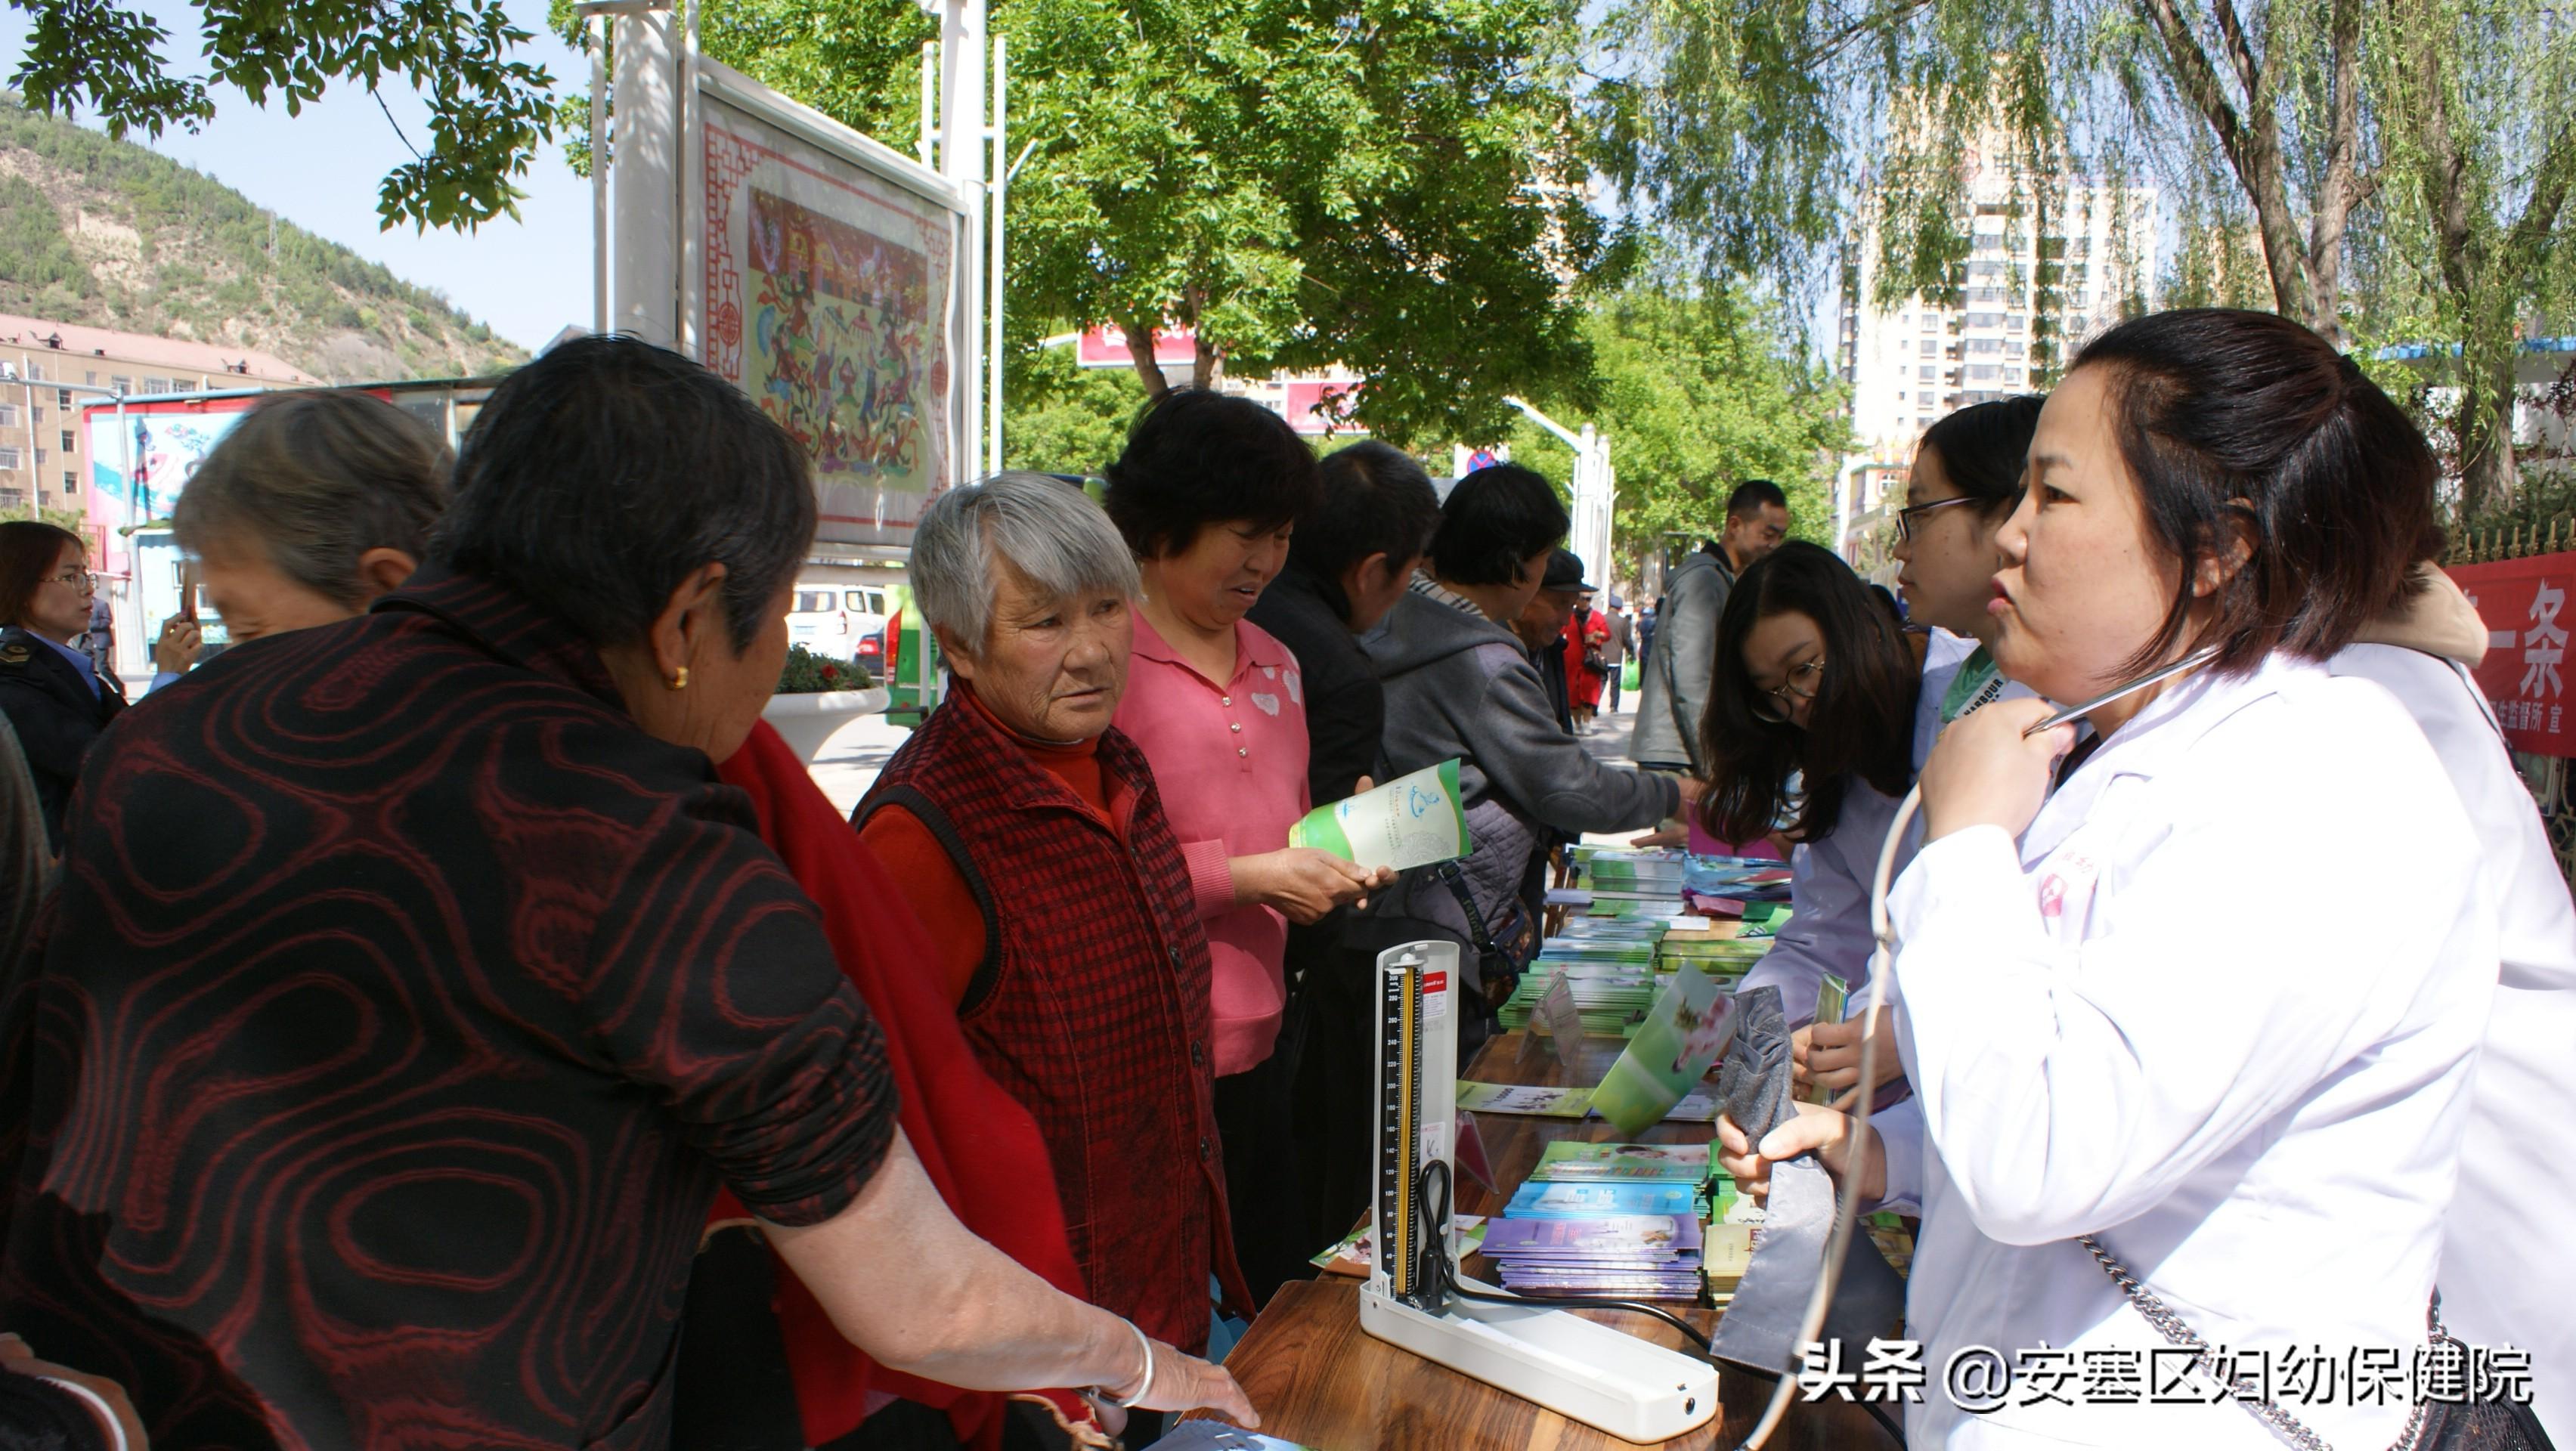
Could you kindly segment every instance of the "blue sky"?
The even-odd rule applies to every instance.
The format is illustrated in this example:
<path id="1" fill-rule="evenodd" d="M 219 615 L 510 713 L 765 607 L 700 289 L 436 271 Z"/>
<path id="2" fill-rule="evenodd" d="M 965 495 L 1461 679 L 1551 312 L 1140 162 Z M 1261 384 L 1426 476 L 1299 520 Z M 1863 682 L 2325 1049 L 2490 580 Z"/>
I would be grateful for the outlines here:
<path id="1" fill-rule="evenodd" d="M 375 208 L 382 175 L 411 158 L 385 110 L 416 144 L 427 145 L 429 103 L 395 78 L 377 96 L 355 86 L 339 86 L 292 119 L 280 107 L 258 108 L 230 86 L 215 88 L 216 118 L 197 133 L 172 130 L 159 138 L 129 137 L 233 186 L 256 204 L 391 269 L 409 282 L 441 290 L 466 311 L 525 348 L 541 347 L 566 325 L 589 325 L 592 245 L 589 183 L 569 170 L 559 149 L 548 147 L 522 179 L 521 220 L 497 220 L 474 233 L 382 231 Z M 522 49 L 569 91 L 587 83 L 588 61 L 544 29 L 544 0 L 511 0 L 506 8 L 519 25 L 537 34 Z M 140 6 L 174 33 L 164 52 L 176 71 L 203 75 L 192 7 L 167 0 L 147 0 Z M 0 7 L 0 78 L 18 70 L 28 27 L 22 12 Z"/>

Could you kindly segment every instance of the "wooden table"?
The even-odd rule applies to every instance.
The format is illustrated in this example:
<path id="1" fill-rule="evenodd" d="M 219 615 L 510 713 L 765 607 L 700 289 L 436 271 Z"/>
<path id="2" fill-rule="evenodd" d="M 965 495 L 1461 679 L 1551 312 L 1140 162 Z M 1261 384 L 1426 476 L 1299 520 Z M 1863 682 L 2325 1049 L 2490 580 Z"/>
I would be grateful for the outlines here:
<path id="1" fill-rule="evenodd" d="M 1635 1446 L 1368 1336 L 1357 1322 L 1358 1280 L 1330 1275 L 1314 1282 L 1292 1282 L 1279 1291 L 1225 1361 L 1263 1418 L 1262 1432 L 1327 1451 L 1618 1451 Z M 1607 1141 L 1620 1137 L 1607 1123 L 1485 1113 L 1477 1118 L 1501 1194 L 1461 1178 L 1459 1212 L 1494 1215 L 1551 1143 L 1558 1140 Z M 1625 1044 L 1619 1038 L 1587 1037 L 1561 1062 L 1542 1039 L 1511 1032 L 1489 1042 L 1460 1077 L 1481 1082 L 1579 1086 L 1597 1083 Z M 1880 1451 L 1895 1444 L 1856 1405 L 1795 1403 L 1768 1445 L 1781 1451 Z M 1721 1365 L 1719 1417 L 1688 1436 L 1663 1444 L 1672 1451 L 1714 1451 L 1739 1445 L 1763 1411 L 1772 1383 Z M 1671 1348 L 1682 1344 L 1678 1333 L 1642 1315 L 1588 1310 L 1579 1313 Z M 1664 1123 L 1635 1137 L 1645 1143 L 1707 1142 L 1709 1125 Z M 1715 1324 L 1717 1313 L 1671 1306 L 1704 1331 Z"/>

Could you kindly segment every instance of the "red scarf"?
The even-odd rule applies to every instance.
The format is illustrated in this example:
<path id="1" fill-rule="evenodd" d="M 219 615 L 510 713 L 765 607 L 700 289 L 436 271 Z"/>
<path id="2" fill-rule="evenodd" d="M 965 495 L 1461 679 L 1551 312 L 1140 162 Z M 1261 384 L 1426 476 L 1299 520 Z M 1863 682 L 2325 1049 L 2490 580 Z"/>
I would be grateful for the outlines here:
<path id="1" fill-rule="evenodd" d="M 1068 1294 L 1086 1295 L 1069 1243 L 1045 1145 L 1032 1116 L 981 1068 L 968 1047 L 936 974 L 916 969 L 935 959 L 926 935 L 876 861 L 774 729 L 763 720 L 738 752 L 718 768 L 722 780 L 749 793 L 764 837 L 817 905 L 842 969 L 883 1027 L 904 1132 L 931 1181 L 964 1226 Z M 850 1432 L 889 1394 L 946 1410 L 961 1443 L 998 1448 L 1007 1397 L 944 1386 L 881 1367 L 844 1337 L 792 1273 L 780 1273 L 775 1304 L 809 1445 L 821 1446 Z M 1043 1393 L 1062 1420 L 1089 1425 L 1087 1407 L 1069 1390 Z M 743 1206 L 726 1192 L 709 1218 L 743 1218 Z"/>

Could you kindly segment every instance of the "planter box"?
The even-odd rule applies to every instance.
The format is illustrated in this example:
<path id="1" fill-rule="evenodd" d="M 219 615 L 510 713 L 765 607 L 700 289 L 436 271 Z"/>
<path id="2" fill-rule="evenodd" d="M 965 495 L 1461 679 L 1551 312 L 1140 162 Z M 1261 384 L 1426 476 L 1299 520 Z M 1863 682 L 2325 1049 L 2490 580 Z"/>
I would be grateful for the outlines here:
<path id="1" fill-rule="evenodd" d="M 803 761 L 809 765 L 831 736 L 858 716 L 884 712 L 890 699 L 888 691 L 882 687 L 863 690 L 772 695 L 762 714 Z"/>

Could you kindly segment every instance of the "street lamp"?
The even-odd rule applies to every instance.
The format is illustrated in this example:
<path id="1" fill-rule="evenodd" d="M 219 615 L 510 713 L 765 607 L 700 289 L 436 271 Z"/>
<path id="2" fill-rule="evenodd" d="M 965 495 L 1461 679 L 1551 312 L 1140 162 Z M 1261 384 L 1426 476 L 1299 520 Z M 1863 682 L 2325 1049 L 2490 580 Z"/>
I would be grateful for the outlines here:
<path id="1" fill-rule="evenodd" d="M 1504 401 L 1574 449 L 1575 463 L 1569 488 L 1572 498 L 1569 544 L 1588 569 L 1601 571 L 1605 581 L 1611 571 L 1612 528 L 1616 477 L 1610 463 L 1608 443 L 1590 422 L 1583 425 L 1579 433 L 1571 431 L 1519 397 L 1506 397 Z"/>

